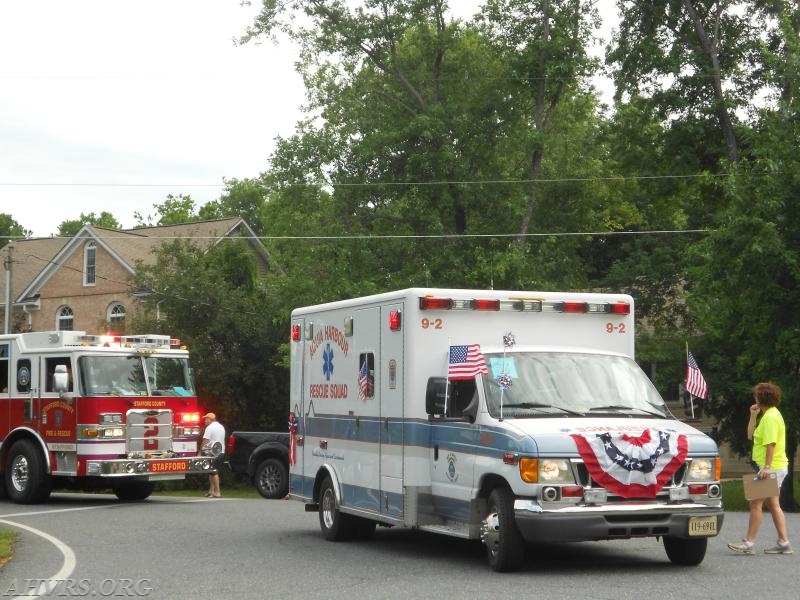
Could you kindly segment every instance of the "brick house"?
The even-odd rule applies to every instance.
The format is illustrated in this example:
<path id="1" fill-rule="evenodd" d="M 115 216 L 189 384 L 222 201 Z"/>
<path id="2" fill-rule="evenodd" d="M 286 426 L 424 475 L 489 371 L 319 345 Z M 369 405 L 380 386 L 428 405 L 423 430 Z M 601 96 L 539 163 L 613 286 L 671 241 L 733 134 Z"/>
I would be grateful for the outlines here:
<path id="1" fill-rule="evenodd" d="M 210 249 L 227 238 L 243 237 L 251 247 L 261 274 L 266 274 L 270 266 L 269 253 L 241 217 L 139 229 L 116 230 L 86 225 L 72 238 L 37 238 L 14 241 L 0 250 L 5 265 L 10 255 L 12 260 L 10 293 L 12 308 L 9 332 L 65 330 L 80 330 L 98 334 L 109 327 L 124 333 L 126 320 L 142 309 L 141 293 L 133 288 L 132 281 L 137 261 L 152 265 L 156 259 L 154 252 L 160 246 L 177 238 L 190 239 L 196 244 Z M 0 310 L 4 324 L 9 294 L 6 289 L 9 274 L 3 271 L 0 283 Z"/>

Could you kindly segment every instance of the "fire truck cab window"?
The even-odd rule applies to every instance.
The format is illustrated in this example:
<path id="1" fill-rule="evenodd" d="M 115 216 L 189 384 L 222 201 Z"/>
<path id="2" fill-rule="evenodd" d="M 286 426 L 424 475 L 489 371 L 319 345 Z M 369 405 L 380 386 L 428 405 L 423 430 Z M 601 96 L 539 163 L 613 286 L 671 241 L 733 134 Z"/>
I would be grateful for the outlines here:
<path id="1" fill-rule="evenodd" d="M 71 392 L 73 389 L 73 380 L 71 363 L 69 357 L 48 357 L 46 360 L 46 373 L 45 392 L 55 392 L 55 378 L 54 376 L 57 365 L 66 365 L 68 376 L 68 387 L 67 391 Z"/>
<path id="2" fill-rule="evenodd" d="M 26 393 L 30 391 L 31 381 L 31 361 L 28 359 L 21 359 L 17 361 L 16 380 L 16 390 L 20 393 Z"/>
<path id="3" fill-rule="evenodd" d="M 0 393 L 7 393 L 9 384 L 9 344 L 0 344 Z"/>

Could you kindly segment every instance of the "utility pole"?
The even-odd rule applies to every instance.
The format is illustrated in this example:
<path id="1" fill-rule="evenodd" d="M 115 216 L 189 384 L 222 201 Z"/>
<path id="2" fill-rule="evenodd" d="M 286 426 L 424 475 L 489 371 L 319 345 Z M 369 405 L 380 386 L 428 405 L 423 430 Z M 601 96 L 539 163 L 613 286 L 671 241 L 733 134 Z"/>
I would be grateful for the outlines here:
<path id="1" fill-rule="evenodd" d="M 10 331 L 12 304 L 12 295 L 11 288 L 13 257 L 13 244 L 9 243 L 6 247 L 6 255 L 4 265 L 6 272 L 5 289 L 6 295 L 5 300 L 4 323 L 4 333 L 9 335 Z"/>

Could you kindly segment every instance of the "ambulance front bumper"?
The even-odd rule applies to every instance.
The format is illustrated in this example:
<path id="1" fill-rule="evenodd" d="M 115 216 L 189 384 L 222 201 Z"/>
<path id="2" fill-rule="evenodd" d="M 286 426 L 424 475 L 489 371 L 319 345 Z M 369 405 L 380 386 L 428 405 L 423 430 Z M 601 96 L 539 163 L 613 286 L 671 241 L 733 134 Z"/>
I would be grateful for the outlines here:
<path id="1" fill-rule="evenodd" d="M 694 502 L 677 504 L 662 502 L 625 503 L 618 505 L 574 505 L 565 507 L 547 508 L 535 500 L 517 499 L 514 504 L 515 520 L 524 539 L 529 542 L 562 542 L 622 539 L 637 537 L 672 536 L 681 538 L 710 537 L 718 535 L 723 524 L 724 514 L 721 502 L 711 506 Z"/>
<path id="2" fill-rule="evenodd" d="M 152 458 L 138 458 L 86 460 L 86 475 L 105 477 L 111 477 L 148 476 L 153 479 L 163 479 L 172 476 L 180 476 L 190 474 L 208 474 L 216 471 L 214 459 L 206 456 L 192 456 L 188 457 Z"/>

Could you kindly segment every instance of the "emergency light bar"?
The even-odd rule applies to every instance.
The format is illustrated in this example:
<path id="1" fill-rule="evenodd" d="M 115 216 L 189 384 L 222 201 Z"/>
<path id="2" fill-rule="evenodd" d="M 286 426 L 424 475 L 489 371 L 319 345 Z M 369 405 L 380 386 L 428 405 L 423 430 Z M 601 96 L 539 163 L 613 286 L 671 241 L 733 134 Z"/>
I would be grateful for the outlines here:
<path id="1" fill-rule="evenodd" d="M 465 310 L 488 311 L 545 312 L 578 313 L 592 313 L 626 315 L 630 314 L 631 307 L 629 303 L 623 302 L 603 303 L 566 301 L 558 302 L 547 302 L 540 300 L 514 299 L 505 300 L 493 299 L 463 299 L 428 297 L 419 297 L 419 310 Z"/>
<path id="2" fill-rule="evenodd" d="M 182 346 L 180 340 L 166 335 L 149 334 L 145 335 L 118 336 L 106 335 L 82 335 L 78 337 L 79 344 L 83 346 L 112 347 L 127 348 L 158 348 L 165 349 Z"/>

